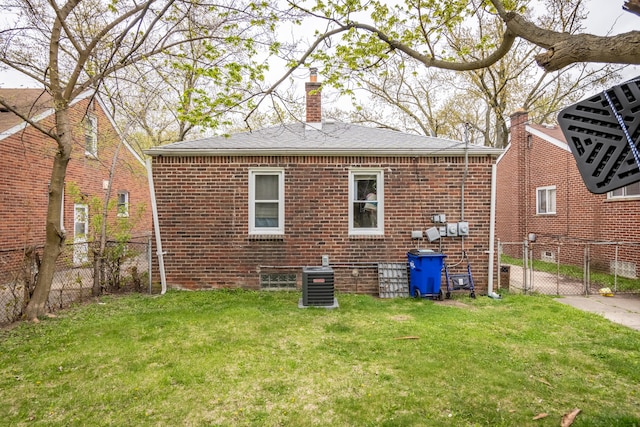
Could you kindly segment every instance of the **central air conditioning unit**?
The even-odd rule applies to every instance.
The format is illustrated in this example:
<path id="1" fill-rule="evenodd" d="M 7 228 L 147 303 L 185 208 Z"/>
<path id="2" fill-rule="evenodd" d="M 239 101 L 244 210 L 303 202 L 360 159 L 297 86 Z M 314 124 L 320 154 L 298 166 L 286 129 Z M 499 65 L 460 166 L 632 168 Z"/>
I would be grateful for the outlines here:
<path id="1" fill-rule="evenodd" d="M 303 268 L 302 286 L 302 295 L 301 306 L 306 307 L 310 306 L 331 307 L 337 306 L 334 295 L 334 273 L 332 268 L 327 266 L 320 267 L 307 267 Z"/>

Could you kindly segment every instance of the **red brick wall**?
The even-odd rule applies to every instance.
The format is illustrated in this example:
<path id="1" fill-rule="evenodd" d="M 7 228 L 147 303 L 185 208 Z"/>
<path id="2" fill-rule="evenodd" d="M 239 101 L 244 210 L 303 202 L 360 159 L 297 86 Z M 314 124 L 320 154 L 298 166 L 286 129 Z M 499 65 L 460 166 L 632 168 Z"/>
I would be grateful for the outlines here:
<path id="1" fill-rule="evenodd" d="M 306 101 L 306 122 L 311 123 L 317 123 L 321 122 L 322 118 L 321 93 L 320 94 L 321 83 L 313 81 L 305 83 Z"/>
<path id="2" fill-rule="evenodd" d="M 524 174 L 519 172 L 524 163 L 521 144 L 514 142 L 523 139 L 524 126 L 516 126 L 527 118 L 525 113 L 512 116 L 511 143 L 507 150 L 498 160 L 496 179 L 497 186 L 496 197 L 496 237 L 503 242 L 521 242 L 525 235 L 524 226 L 524 217 L 526 208 L 523 200 Z"/>
<path id="3" fill-rule="evenodd" d="M 411 238 L 411 231 L 432 227 L 431 214 L 445 213 L 449 222 L 459 222 L 461 213 L 461 186 L 465 158 L 290 157 L 155 157 L 153 167 L 167 282 L 171 286 L 195 289 L 233 287 L 259 288 L 259 271 L 287 271 L 301 273 L 302 267 L 321 265 L 321 255 L 328 255 L 336 274 L 336 289 L 344 291 L 378 294 L 376 262 L 406 262 L 406 252 L 417 245 Z M 465 193 L 465 220 L 469 221 L 471 236 L 463 241 L 472 263 L 473 276 L 477 287 L 486 289 L 488 257 L 491 171 L 492 157 L 471 158 Z M 262 166 L 284 167 L 285 171 L 285 236 L 281 239 L 262 240 L 248 236 L 248 168 Z M 350 167 L 384 167 L 385 236 L 380 237 L 356 237 L 348 235 L 348 184 Z M 461 260 L 462 238 L 444 238 L 442 249 L 452 263 Z M 439 249 L 439 243 L 422 243 L 423 248 Z M 358 269 L 358 277 L 353 276 L 353 269 Z"/>
<path id="4" fill-rule="evenodd" d="M 526 131 L 527 118 L 526 113 L 512 116 L 511 145 L 498 163 L 496 225 L 496 237 L 505 242 L 522 242 L 530 232 L 537 234 L 536 259 L 541 250 L 557 250 L 558 245 L 562 245 L 560 261 L 581 266 L 583 262 L 585 244 L 589 242 L 640 242 L 640 199 L 607 200 L 607 194 L 596 195 L 589 192 L 583 182 L 572 154 Z M 536 215 L 536 187 L 556 185 L 556 213 L 551 215 Z M 592 249 L 592 262 L 601 269 L 608 269 L 610 260 L 615 255 L 613 246 Z M 625 250 L 625 261 L 640 263 L 640 250 Z M 521 256 L 520 248 L 512 247 L 517 253 L 511 256 Z"/>
<path id="5" fill-rule="evenodd" d="M 48 187 L 56 144 L 40 132 L 29 126 L 24 130 L 1 140 L 4 155 L 0 157 L 0 251 L 10 251 L 33 245 L 40 246 L 44 244 L 46 215 L 48 199 Z M 67 242 L 73 242 L 74 201 L 68 190 L 70 183 L 75 183 L 88 198 L 93 195 L 104 197 L 102 183 L 108 176 L 118 138 L 107 117 L 96 102 L 91 110 L 98 118 L 98 159 L 85 157 L 84 132 L 79 124 L 88 104 L 86 99 L 74 105 L 71 116 L 74 127 L 74 147 L 67 171 L 64 207 L 64 225 L 67 232 Z M 145 169 L 124 146 L 120 148 L 117 172 L 112 189 L 112 198 L 117 198 L 117 190 L 129 190 L 130 212 L 134 212 L 143 204 L 146 208 L 146 213 L 134 231 L 135 234 L 147 234 L 152 228 L 151 206 Z M 53 115 L 41 121 L 41 125 L 48 130 L 54 127 Z"/>

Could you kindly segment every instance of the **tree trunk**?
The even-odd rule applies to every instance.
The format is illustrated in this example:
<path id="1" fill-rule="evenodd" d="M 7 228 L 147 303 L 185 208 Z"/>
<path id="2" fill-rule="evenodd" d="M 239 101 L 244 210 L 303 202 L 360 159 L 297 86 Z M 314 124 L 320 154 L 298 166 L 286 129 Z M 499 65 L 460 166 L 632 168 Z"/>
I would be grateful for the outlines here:
<path id="1" fill-rule="evenodd" d="M 100 296 L 102 289 L 101 283 L 104 281 L 104 262 L 107 239 L 107 232 L 108 208 L 111 195 L 112 185 L 115 173 L 120 149 L 122 142 L 119 142 L 115 150 L 109 174 L 108 186 L 105 195 L 103 206 L 99 248 L 95 251 L 94 270 L 94 280 L 92 292 L 92 296 Z"/>
<path id="2" fill-rule="evenodd" d="M 101 294 L 102 284 L 102 275 L 101 273 L 103 269 L 102 255 L 98 246 L 95 242 L 92 246 L 93 255 L 93 262 L 94 266 L 93 271 L 93 277 L 92 296 L 96 297 Z"/>
<path id="3" fill-rule="evenodd" d="M 503 115 L 496 112 L 495 116 L 496 120 L 495 127 L 496 125 L 496 147 L 500 148 L 504 148 L 508 145 L 508 141 L 509 133 L 507 125 Z"/>
<path id="4" fill-rule="evenodd" d="M 72 149 L 72 136 L 69 121 L 68 108 L 64 107 L 55 112 L 55 116 L 57 131 L 57 140 L 58 148 L 54 158 L 51 179 L 49 186 L 49 196 L 46 225 L 46 237 L 41 265 L 34 292 L 25 310 L 25 317 L 31 320 L 46 313 L 46 306 L 54 276 L 58 257 L 62 251 L 66 236 L 64 231 L 61 227 L 61 210 L 65 176 Z"/>

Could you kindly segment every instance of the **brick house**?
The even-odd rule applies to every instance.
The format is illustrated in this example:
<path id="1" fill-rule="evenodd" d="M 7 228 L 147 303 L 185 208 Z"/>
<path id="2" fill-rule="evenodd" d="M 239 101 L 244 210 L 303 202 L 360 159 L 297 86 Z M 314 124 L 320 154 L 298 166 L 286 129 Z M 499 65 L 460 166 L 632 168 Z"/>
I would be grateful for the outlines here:
<path id="1" fill-rule="evenodd" d="M 117 201 L 118 216 L 134 218 L 141 210 L 147 209 L 141 218 L 134 221 L 133 236 L 149 235 L 152 225 L 149 193 L 145 167 L 141 158 L 119 135 L 114 122 L 98 97 L 92 97 L 92 92 L 86 92 L 75 100 L 71 108 L 71 116 L 75 144 L 66 174 L 62 219 L 62 225 L 67 234 L 67 243 L 75 243 L 73 256 L 75 263 L 85 261 L 87 254 L 86 238 L 91 232 L 91 221 L 90 200 L 94 195 L 103 200 L 105 193 L 104 186 L 108 179 L 116 147 L 122 141 L 112 186 L 111 199 Z M 3 256 L 3 264 L 7 267 L 11 253 L 20 254 L 26 247 L 40 247 L 44 244 L 48 191 L 56 143 L 7 109 L 1 109 L 0 114 L 0 137 L 3 155 L 0 159 L 0 250 Z M 55 128 L 54 115 L 50 96 L 41 89 L 10 89 L 0 88 L 0 97 L 34 120 L 43 128 L 48 130 Z"/>
<path id="2" fill-rule="evenodd" d="M 560 128 L 544 126 L 530 123 L 526 112 L 518 112 L 511 116 L 510 143 L 497 163 L 496 237 L 503 242 L 523 242 L 531 233 L 535 234 L 534 258 L 555 262 L 559 257 L 561 263 L 583 266 L 586 247 L 592 270 L 611 271 L 614 264 L 617 246 L 618 273 L 630 277 L 636 277 L 636 266 L 640 259 L 640 182 L 600 196 L 589 192 L 583 182 L 570 149 Z M 521 245 L 509 245 L 505 247 L 505 254 L 516 257 L 522 257 Z"/>
<path id="3" fill-rule="evenodd" d="M 489 264 L 491 189 L 493 164 L 502 150 L 466 145 L 458 141 L 405 134 L 393 131 L 322 120 L 320 86 L 313 72 L 305 86 L 307 97 L 306 121 L 221 137 L 175 143 L 145 151 L 152 157 L 153 175 L 167 286 L 193 289 L 239 287 L 253 289 L 300 286 L 303 266 L 320 266 L 324 255 L 335 273 L 335 289 L 339 291 L 378 294 L 378 262 L 407 263 L 407 251 L 418 246 L 444 252 L 452 262 L 460 260 L 463 247 L 468 252 L 477 289 L 487 288 Z M 426 239 L 412 239 L 412 232 L 433 227 L 433 214 L 445 214 L 447 222 L 455 224 L 463 219 L 469 223 L 469 237 L 446 237 L 431 243 Z"/>

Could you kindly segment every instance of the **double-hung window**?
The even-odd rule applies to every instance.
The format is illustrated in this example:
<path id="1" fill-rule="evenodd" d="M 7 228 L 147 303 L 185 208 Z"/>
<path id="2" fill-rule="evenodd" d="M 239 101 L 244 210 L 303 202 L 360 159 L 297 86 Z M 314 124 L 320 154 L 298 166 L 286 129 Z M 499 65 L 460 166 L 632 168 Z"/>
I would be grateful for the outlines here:
<path id="1" fill-rule="evenodd" d="M 538 187 L 536 190 L 536 214 L 556 214 L 556 186 L 547 186 L 545 187 Z"/>
<path id="2" fill-rule="evenodd" d="M 121 190 L 117 194 L 117 217 L 129 217 L 129 192 Z"/>
<path id="3" fill-rule="evenodd" d="M 349 235 L 384 235 L 384 192 L 383 169 L 354 169 L 349 171 Z"/>
<path id="4" fill-rule="evenodd" d="M 630 184 L 626 186 L 612 191 L 608 193 L 608 198 L 611 199 L 625 198 L 634 197 L 640 197 L 640 182 L 635 182 L 637 183 Z"/>
<path id="5" fill-rule="evenodd" d="M 284 169 L 280 168 L 257 168 L 249 170 L 249 234 L 278 235 L 284 234 Z"/>
<path id="6" fill-rule="evenodd" d="M 97 117 L 92 115 L 87 115 L 84 120 L 85 144 L 85 155 L 97 157 L 97 123 L 98 125 Z"/>

